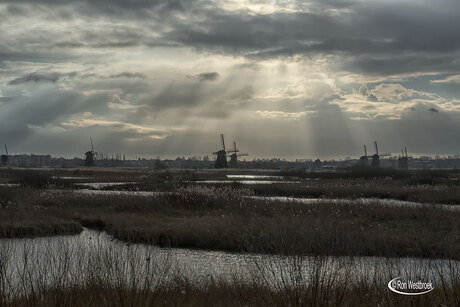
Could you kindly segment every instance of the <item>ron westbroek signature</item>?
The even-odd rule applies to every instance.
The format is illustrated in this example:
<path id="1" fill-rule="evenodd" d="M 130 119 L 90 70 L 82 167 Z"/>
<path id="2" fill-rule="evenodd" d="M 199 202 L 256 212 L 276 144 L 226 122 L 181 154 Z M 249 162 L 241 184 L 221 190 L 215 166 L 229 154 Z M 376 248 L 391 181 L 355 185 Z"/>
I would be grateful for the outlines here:
<path id="1" fill-rule="evenodd" d="M 397 277 L 391 280 L 390 280 L 388 284 L 388 288 L 392 291 L 399 294 L 406 295 L 420 295 L 425 294 L 430 292 L 434 289 L 433 285 L 431 281 L 411 280 L 404 280 L 403 281 L 401 277 Z"/>

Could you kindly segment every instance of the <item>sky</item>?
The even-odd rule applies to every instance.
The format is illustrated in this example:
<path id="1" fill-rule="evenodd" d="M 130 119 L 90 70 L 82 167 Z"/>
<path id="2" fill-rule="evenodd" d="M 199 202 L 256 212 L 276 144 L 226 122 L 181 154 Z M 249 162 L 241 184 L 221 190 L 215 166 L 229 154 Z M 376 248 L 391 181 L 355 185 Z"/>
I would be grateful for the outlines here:
<path id="1" fill-rule="evenodd" d="M 224 133 L 228 147 L 235 141 L 241 151 L 249 153 L 248 158 L 336 158 L 362 155 L 364 143 L 373 152 L 373 141 L 378 141 L 380 151 L 397 154 L 406 145 L 410 154 L 460 154 L 460 0 L 309 0 L 260 0 L 254 1 L 232 0 L 1 0 L 0 5 L 0 143 L 7 143 L 10 153 L 48 153 L 54 156 L 81 157 L 90 147 L 89 138 L 93 138 L 96 151 L 146 157 L 209 156 L 220 148 L 219 134 Z"/>

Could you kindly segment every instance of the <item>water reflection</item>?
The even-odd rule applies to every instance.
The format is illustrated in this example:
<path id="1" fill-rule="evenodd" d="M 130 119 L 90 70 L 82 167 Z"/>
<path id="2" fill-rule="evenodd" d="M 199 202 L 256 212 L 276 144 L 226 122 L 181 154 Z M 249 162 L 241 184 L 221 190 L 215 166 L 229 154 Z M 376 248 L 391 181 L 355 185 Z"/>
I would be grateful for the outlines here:
<path id="1" fill-rule="evenodd" d="M 134 185 L 140 183 L 138 182 L 88 182 L 86 183 L 76 183 L 73 185 L 78 186 L 87 187 L 97 189 L 101 189 L 101 188 L 117 186 L 130 185 Z"/>
<path id="2" fill-rule="evenodd" d="M 269 175 L 227 175 L 227 178 L 234 179 L 281 179 L 285 178 L 283 176 Z"/>
<path id="3" fill-rule="evenodd" d="M 228 282 L 249 283 L 254 282 L 267 284 L 275 288 L 284 282 L 288 286 L 295 286 L 299 283 L 309 283 L 316 274 L 321 274 L 322 279 L 353 283 L 376 282 L 383 285 L 392 277 L 423 278 L 440 283 L 441 276 L 447 282 L 459 275 L 459 261 L 404 258 L 361 257 L 275 256 L 269 255 L 245 254 L 172 248 L 166 249 L 140 244 L 128 244 L 114 239 L 105 233 L 85 229 L 79 236 L 62 236 L 28 239 L 0 239 L 0 262 L 2 287 L 12 296 L 20 295 L 43 287 L 82 284 L 92 278 L 102 280 L 109 285 L 114 286 L 122 284 L 144 286 L 148 280 L 148 286 L 153 288 L 161 284 L 166 284 L 181 276 L 197 283 L 205 283 L 217 280 Z"/>
<path id="4" fill-rule="evenodd" d="M 233 183 L 248 184 L 272 184 L 276 183 L 289 184 L 297 184 L 301 182 L 299 181 L 284 181 L 264 180 L 200 180 L 202 181 L 199 180 L 195 181 L 186 181 L 184 182 L 190 183 L 211 184 Z"/>
<path id="5" fill-rule="evenodd" d="M 306 204 L 335 204 L 339 205 L 343 204 L 358 205 L 377 205 L 397 207 L 402 207 L 406 206 L 411 207 L 422 207 L 426 206 L 449 210 L 460 210 L 460 205 L 429 204 L 415 202 L 392 199 L 366 198 L 348 199 L 340 198 L 342 199 L 326 198 L 302 198 L 279 196 L 247 196 L 248 198 L 272 202 L 296 202 Z"/>

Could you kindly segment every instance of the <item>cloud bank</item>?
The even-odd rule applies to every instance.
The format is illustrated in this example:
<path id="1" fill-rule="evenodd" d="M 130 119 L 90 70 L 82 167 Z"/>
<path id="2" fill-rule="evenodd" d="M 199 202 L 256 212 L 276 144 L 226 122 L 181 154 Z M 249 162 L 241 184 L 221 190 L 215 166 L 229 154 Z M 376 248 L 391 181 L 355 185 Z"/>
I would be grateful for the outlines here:
<path id="1" fill-rule="evenodd" d="M 107 152 L 123 152 L 129 155 L 209 155 L 219 146 L 218 135 L 223 132 L 254 157 L 334 157 L 359 155 L 362 145 L 378 140 L 384 151 L 398 152 L 403 145 L 414 153 L 441 154 L 457 154 L 460 150 L 460 140 L 456 134 L 460 127 L 459 71 L 460 67 L 460 26 L 460 2 L 452 0 L 430 1 L 426 0 L 376 1 L 342 0 L 336 1 L 259 0 L 250 2 L 239 0 L 176 0 L 158 1 L 136 0 L 94 1 L 4 0 L 0 5 L 0 140 L 8 144 L 12 151 L 72 156 L 82 154 L 90 136 L 98 141 L 98 147 Z"/>

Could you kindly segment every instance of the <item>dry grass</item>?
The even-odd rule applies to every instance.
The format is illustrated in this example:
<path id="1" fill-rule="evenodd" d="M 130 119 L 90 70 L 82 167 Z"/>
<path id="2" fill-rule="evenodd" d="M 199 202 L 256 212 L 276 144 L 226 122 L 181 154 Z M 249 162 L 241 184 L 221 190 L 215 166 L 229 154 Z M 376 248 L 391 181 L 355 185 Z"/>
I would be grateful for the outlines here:
<path id="1" fill-rule="evenodd" d="M 350 199 L 365 198 L 393 199 L 434 204 L 460 204 L 460 184 L 455 181 L 446 181 L 434 184 L 410 184 L 407 182 L 395 181 L 391 179 L 378 179 L 374 180 L 352 179 L 347 180 L 343 179 L 337 180 L 316 180 L 304 182 L 297 184 L 252 185 L 250 187 L 257 195 L 266 196 L 284 196 L 314 198 L 346 198 Z"/>
<path id="2" fill-rule="evenodd" d="M 443 290 L 435 290 L 428 295 L 416 297 L 398 296 L 392 293 L 381 293 L 388 291 L 384 289 L 364 288 L 339 289 L 335 295 L 328 297 L 323 296 L 315 297 L 307 291 L 299 296 L 300 289 L 287 290 L 280 292 L 275 292 L 265 287 L 230 286 L 226 285 L 208 287 L 204 289 L 195 286 L 192 280 L 170 288 L 151 291 L 137 291 L 129 289 L 115 289 L 97 285 L 91 286 L 53 289 L 47 290 L 41 294 L 40 300 L 34 301 L 32 297 L 25 297 L 14 301 L 6 306 L 319 306 L 415 306 L 426 307 L 437 306 L 457 306 L 458 289 L 447 290 L 455 292 L 455 296 L 446 296 Z"/>
<path id="3" fill-rule="evenodd" d="M 430 205 L 419 207 L 384 207 L 374 200 L 366 203 L 333 202 L 309 205 L 296 202 L 277 202 L 254 199 L 246 196 L 275 194 L 289 196 L 358 198 L 363 197 L 393 198 L 425 201 L 429 203 L 458 203 L 458 182 L 436 174 L 431 180 L 404 176 L 400 178 L 325 178 L 306 180 L 299 185 L 244 186 L 238 184 L 205 186 L 186 182 L 209 176 L 204 172 L 148 172 L 91 170 L 77 172 L 77 176 L 94 176 L 93 181 L 142 181 L 140 187 L 169 192 L 150 196 L 113 194 L 103 195 L 83 194 L 71 189 L 71 183 L 52 181 L 57 171 L 37 175 L 31 184 L 23 184 L 25 174 L 9 173 L 10 179 L 15 176 L 21 187 L 0 189 L 0 237 L 30 237 L 80 232 L 82 226 L 105 231 L 126 242 L 143 242 L 165 247 L 182 247 L 199 249 L 289 255 L 287 263 L 274 263 L 258 256 L 251 270 L 225 278 L 209 277 L 191 278 L 187 269 L 174 270 L 171 260 L 155 258 L 154 249 L 149 247 L 149 254 L 135 256 L 136 245 L 130 245 L 124 253 L 103 245 L 85 251 L 82 247 L 63 244 L 46 248 L 44 253 L 25 244 L 20 254 L 2 241 L 0 248 L 0 306 L 457 306 L 460 299 L 460 270 L 458 262 L 448 261 L 451 266 L 447 272 L 432 264 L 420 264 L 421 279 L 428 273 L 436 276 L 435 290 L 426 295 L 411 297 L 398 295 L 388 290 L 385 284 L 394 277 L 394 266 L 389 259 L 388 266 L 371 268 L 364 276 L 353 278 L 354 268 L 340 256 L 385 256 L 460 259 L 460 211 L 449 211 Z M 219 172 L 212 176 L 223 178 L 225 173 Z M 409 268 L 403 266 L 396 269 L 402 273 Z M 67 171 L 59 176 L 72 176 Z"/>
<path id="4" fill-rule="evenodd" d="M 5 306 L 457 306 L 460 299 L 460 268 L 458 262 L 449 262 L 442 268 L 436 264 L 415 264 L 414 272 L 421 271 L 421 275 L 411 277 L 433 281 L 435 290 L 425 295 L 410 297 L 395 294 L 386 287 L 386 283 L 407 268 L 396 265 L 389 260 L 387 265 L 371 267 L 368 274 L 365 270 L 356 276 L 353 270 L 352 261 L 334 257 L 306 257 L 299 255 L 276 261 L 264 258 L 254 259 L 251 267 L 227 278 L 204 275 L 197 278 L 190 278 L 187 267 L 177 271 L 169 257 L 156 257 L 154 249 L 140 250 L 138 246 L 124 247 L 120 251 L 98 242 L 89 249 L 77 244 L 57 242 L 46 247 L 49 252 L 34 249 L 31 245 L 24 244 L 19 252 L 6 244 L 0 246 L 0 280 L 0 305 Z M 17 269 L 12 275 L 12 265 Z"/>
<path id="5" fill-rule="evenodd" d="M 12 204 L 0 210 L 0 227 L 2 236 L 56 234 L 61 230 L 66 233 L 79 231 L 81 226 L 103 230 L 124 241 L 150 243 L 165 247 L 178 247 L 245 252 L 284 254 L 352 255 L 405 256 L 436 258 L 459 258 L 460 252 L 460 211 L 450 211 L 427 205 L 423 207 L 387 207 L 371 201 L 364 204 L 337 203 L 305 204 L 294 202 L 276 202 L 247 198 L 253 194 L 251 190 L 233 186 L 219 187 L 190 186 L 178 189 L 176 193 L 151 196 L 119 195 L 88 195 L 66 190 L 54 192 L 30 189 L 10 189 L 8 197 Z"/>

